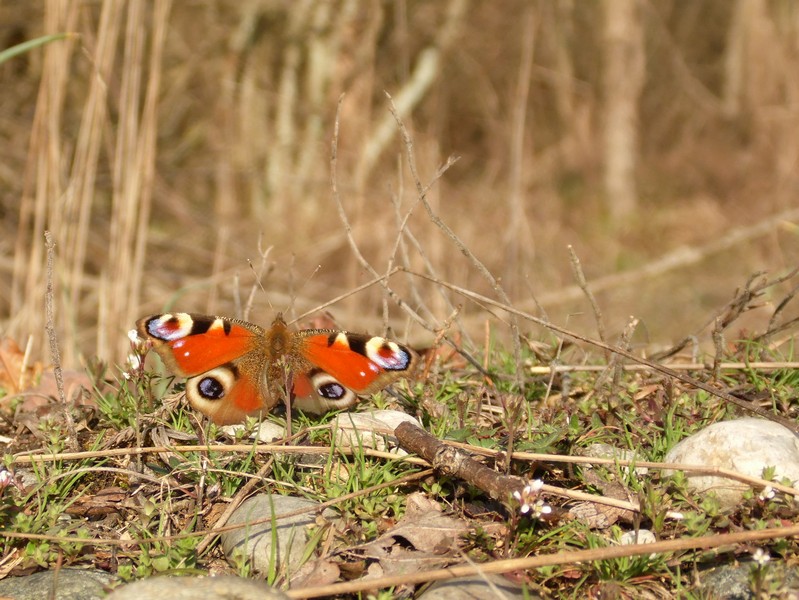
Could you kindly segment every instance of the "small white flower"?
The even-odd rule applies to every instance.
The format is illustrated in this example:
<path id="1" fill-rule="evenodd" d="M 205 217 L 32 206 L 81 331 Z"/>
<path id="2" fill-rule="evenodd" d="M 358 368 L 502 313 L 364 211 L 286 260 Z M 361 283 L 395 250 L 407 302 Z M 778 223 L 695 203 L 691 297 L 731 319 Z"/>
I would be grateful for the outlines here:
<path id="1" fill-rule="evenodd" d="M 4 468 L 0 468 L 0 487 L 5 487 L 14 481 L 14 478 L 10 471 Z"/>
<path id="2" fill-rule="evenodd" d="M 539 517 L 545 514 L 550 514 L 552 511 L 552 507 L 548 505 L 541 499 L 538 496 L 543 487 L 544 483 L 540 478 L 527 484 L 521 491 L 517 490 L 513 492 L 513 496 L 520 505 L 519 511 L 523 515 L 532 512 L 532 516 Z"/>
<path id="3" fill-rule="evenodd" d="M 132 344 L 136 344 L 140 342 L 140 338 L 139 338 L 137 330 L 133 329 L 132 329 L 128 331 L 127 335 Z"/>
<path id="4" fill-rule="evenodd" d="M 0 494 L 1 496 L 9 485 L 12 485 L 21 491 L 23 489 L 22 484 L 18 481 L 13 473 L 4 466 L 0 466 Z"/>
<path id="5" fill-rule="evenodd" d="M 757 548 L 752 556 L 754 562 L 758 564 L 761 568 L 770 561 L 770 555 L 765 551 L 761 548 Z"/>
<path id="6" fill-rule="evenodd" d="M 775 490 L 770 486 L 766 486 L 759 495 L 759 501 L 764 502 L 767 500 L 773 499 L 775 496 Z"/>
<path id="7" fill-rule="evenodd" d="M 127 361 L 128 365 L 131 370 L 138 370 L 141 366 L 141 359 L 140 355 L 136 354 L 129 354 L 127 357 Z"/>

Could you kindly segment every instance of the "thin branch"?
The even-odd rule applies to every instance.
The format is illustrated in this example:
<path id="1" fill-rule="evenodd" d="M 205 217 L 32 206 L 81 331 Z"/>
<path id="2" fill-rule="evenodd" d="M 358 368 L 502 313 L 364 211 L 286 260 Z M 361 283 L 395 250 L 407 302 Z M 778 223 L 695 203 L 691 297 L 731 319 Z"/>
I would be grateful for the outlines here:
<path id="1" fill-rule="evenodd" d="M 580 261 L 572 245 L 567 245 L 573 274 L 577 282 L 578 286 L 585 295 L 588 300 L 595 318 L 599 340 L 606 342 L 605 328 L 602 313 L 596 298 L 589 287 Z"/>
<path id="2" fill-rule="evenodd" d="M 791 361 L 781 362 L 723 362 L 718 366 L 722 370 L 768 370 L 799 369 L 799 362 Z M 527 373 L 536 374 L 566 373 L 575 372 L 599 372 L 606 369 L 607 365 L 562 365 L 556 364 L 548 366 L 532 366 L 527 369 Z M 666 365 L 671 369 L 677 371 L 705 371 L 713 368 L 712 365 L 696 362 L 688 363 L 674 363 Z M 645 364 L 624 364 L 619 367 L 627 372 L 651 371 L 651 367 Z"/>
<path id="3" fill-rule="evenodd" d="M 404 301 L 388 284 L 385 278 L 378 273 L 366 259 L 361 252 L 354 238 L 351 225 L 344 209 L 338 189 L 337 180 L 337 157 L 340 126 L 340 115 L 343 95 L 339 98 L 334 124 L 334 131 L 331 143 L 331 150 L 330 167 L 332 196 L 337 208 L 338 214 L 344 228 L 350 248 L 358 261 L 373 277 L 379 281 L 392 300 L 414 320 L 421 324 L 426 324 L 425 320 Z"/>
<path id="4" fill-rule="evenodd" d="M 50 231 L 45 231 L 46 257 L 47 255 L 46 272 L 45 309 L 46 317 L 46 329 L 56 385 L 60 403 L 66 407 L 66 400 L 64 388 L 62 367 L 55 324 L 54 303 L 54 286 L 53 282 L 54 274 L 54 266 L 55 244 L 52 235 Z"/>

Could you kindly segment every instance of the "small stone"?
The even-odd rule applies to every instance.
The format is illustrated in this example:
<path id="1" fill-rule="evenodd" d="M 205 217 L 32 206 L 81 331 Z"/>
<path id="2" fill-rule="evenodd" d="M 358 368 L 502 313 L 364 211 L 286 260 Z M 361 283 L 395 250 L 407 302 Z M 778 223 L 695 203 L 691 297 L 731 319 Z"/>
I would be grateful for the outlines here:
<path id="1" fill-rule="evenodd" d="M 753 418 L 744 418 L 713 424 L 676 444 L 664 457 L 665 462 L 707 467 L 731 469 L 745 475 L 760 478 L 767 467 L 774 467 L 777 480 L 787 477 L 791 482 L 799 481 L 799 439 L 787 428 L 771 421 Z M 722 508 L 731 508 L 741 501 L 744 491 L 749 488 L 745 483 L 723 477 L 686 471 L 687 484 L 698 493 L 713 491 L 720 500 Z M 666 470 L 663 476 L 668 476 L 673 472 Z"/>
<path id="2" fill-rule="evenodd" d="M 241 528 L 221 533 L 221 544 L 229 563 L 236 566 L 235 553 L 241 553 L 248 558 L 254 570 L 261 573 L 267 572 L 272 564 L 286 568 L 290 574 L 299 569 L 309 536 L 309 528 L 316 523 L 319 510 L 311 510 L 295 516 L 277 519 L 277 554 L 273 557 L 272 536 L 272 515 L 279 517 L 284 514 L 295 512 L 302 509 L 312 509 L 318 506 L 317 502 L 303 498 L 266 494 L 260 494 L 247 499 L 233 514 L 226 525 L 242 524 Z M 329 508 L 322 513 L 326 519 L 332 519 L 337 514 Z M 264 523 L 250 524 L 264 519 Z"/>
<path id="3" fill-rule="evenodd" d="M 230 575 L 214 577 L 174 577 L 162 576 L 141 580 L 118 588 L 106 597 L 107 600 L 165 600 L 195 600 L 201 598 L 205 600 L 283 600 L 289 598 L 285 594 L 272 588 L 262 581 L 245 579 Z"/>
<path id="4" fill-rule="evenodd" d="M 249 435 L 249 439 L 256 439 L 260 442 L 268 444 L 276 440 L 284 438 L 286 434 L 285 427 L 277 423 L 270 421 L 262 421 L 256 430 Z M 246 427 L 242 424 L 235 424 L 221 427 L 221 430 L 235 439 L 237 433 Z"/>
<path id="5" fill-rule="evenodd" d="M 16 600 L 39 600 L 51 597 L 50 593 L 54 591 L 53 599 L 58 600 L 100 600 L 106 597 L 107 586 L 114 581 L 114 577 L 105 571 L 89 569 L 69 568 L 63 568 L 57 571 L 53 570 L 44 571 L 21 577 L 9 577 L 0 581 L 0 597 Z"/>
<path id="6" fill-rule="evenodd" d="M 622 534 L 619 539 L 619 543 L 622 545 L 647 544 L 651 544 L 657 541 L 653 532 L 647 529 L 640 529 L 637 531 L 628 531 Z"/>
<path id="7" fill-rule="evenodd" d="M 541 597 L 529 591 L 526 596 L 522 586 L 512 582 L 503 576 L 491 574 L 492 575 L 475 575 L 440 581 L 433 584 L 425 591 L 418 596 L 418 600 L 471 600 L 479 598 L 502 598 L 506 599 L 523 598 L 536 600 Z"/>
<path id="8" fill-rule="evenodd" d="M 731 564 L 699 571 L 696 576 L 698 597 L 708 597 L 720 600 L 752 600 L 756 598 L 751 586 L 752 571 L 755 566 L 751 561 L 738 564 Z M 795 567 L 782 563 L 771 568 L 771 579 L 776 586 L 769 590 L 768 598 L 796 598 L 799 590 L 799 570 Z"/>
<path id="9" fill-rule="evenodd" d="M 416 425 L 421 426 L 418 420 L 404 412 L 391 410 L 377 410 L 369 412 L 348 412 L 337 415 L 331 422 L 331 427 L 334 432 L 335 442 L 339 447 L 360 447 L 393 452 L 399 455 L 407 455 L 405 451 L 397 447 L 398 443 L 393 434 L 394 429 L 402 422 L 410 422 Z"/>

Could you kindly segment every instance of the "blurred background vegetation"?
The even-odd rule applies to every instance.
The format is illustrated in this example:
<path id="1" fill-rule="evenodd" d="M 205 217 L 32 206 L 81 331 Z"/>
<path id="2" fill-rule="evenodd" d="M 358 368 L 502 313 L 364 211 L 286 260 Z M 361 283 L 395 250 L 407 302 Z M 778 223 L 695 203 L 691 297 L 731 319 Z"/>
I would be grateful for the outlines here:
<path id="1" fill-rule="evenodd" d="M 798 262 L 799 3 L 788 0 L 610 0 L 590 3 L 573 0 L 330 0 L 216 0 L 125 2 L 110 0 L 1 0 L 0 49 L 55 32 L 76 34 L 0 63 L 0 332 L 24 343 L 32 335 L 34 355 L 44 358 L 45 228 L 56 238 L 56 319 L 66 363 L 91 355 L 118 361 L 127 347 L 126 333 L 137 317 L 166 307 L 233 315 L 237 291 L 247 292 L 256 278 L 246 261 L 260 262 L 259 248 L 272 248 L 252 319 L 268 323 L 275 309 L 304 311 L 369 281 L 352 253 L 331 192 L 331 142 L 341 97 L 336 182 L 359 249 L 383 273 L 394 251 L 400 220 L 412 210 L 403 238 L 408 266 L 489 296 L 493 288 L 422 210 L 396 122 L 389 109 L 388 91 L 413 139 L 420 180 L 426 186 L 451 155 L 459 158 L 432 186 L 427 197 L 438 215 L 497 278 L 516 306 L 593 335 L 594 317 L 574 279 L 567 246 L 572 244 L 602 309 L 609 333 L 617 336 L 630 314 L 641 318 L 637 341 L 656 346 L 699 331 L 754 271 L 782 274 Z M 381 292 L 377 285 L 332 308 L 341 324 L 351 330 L 380 329 Z M 449 316 L 443 287 L 402 276 L 393 276 L 400 295 L 412 286 L 438 320 Z M 463 308 L 464 328 L 479 332 L 489 315 L 467 302 Z M 411 338 L 432 339 L 432 333 L 411 332 Z"/>

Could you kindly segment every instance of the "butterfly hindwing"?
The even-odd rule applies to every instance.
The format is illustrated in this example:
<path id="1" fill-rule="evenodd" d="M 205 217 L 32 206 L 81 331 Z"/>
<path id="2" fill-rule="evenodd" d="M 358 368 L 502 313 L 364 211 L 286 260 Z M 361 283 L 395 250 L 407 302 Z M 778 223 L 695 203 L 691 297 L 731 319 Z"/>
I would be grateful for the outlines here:
<path id="1" fill-rule="evenodd" d="M 264 336 L 262 328 L 245 322 L 219 317 L 182 313 L 169 313 L 140 319 L 137 324 L 139 336 L 152 341 L 153 347 L 169 369 L 179 375 L 187 377 L 186 397 L 194 408 L 207 415 L 218 424 L 242 422 L 246 416 L 256 414 L 266 407 L 268 396 L 260 390 L 261 373 L 259 356 Z"/>

